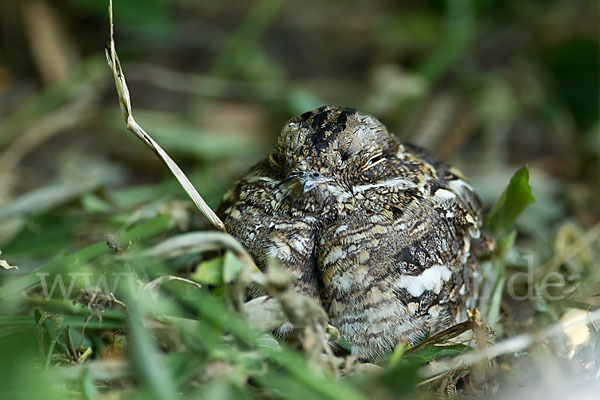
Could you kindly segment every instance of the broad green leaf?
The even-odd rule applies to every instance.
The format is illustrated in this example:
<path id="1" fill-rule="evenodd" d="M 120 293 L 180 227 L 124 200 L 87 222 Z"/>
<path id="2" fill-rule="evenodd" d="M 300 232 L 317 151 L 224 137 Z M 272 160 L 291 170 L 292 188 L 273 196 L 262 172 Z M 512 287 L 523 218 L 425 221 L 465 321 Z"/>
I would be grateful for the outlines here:
<path id="1" fill-rule="evenodd" d="M 243 268 L 244 264 L 241 260 L 237 258 L 233 252 L 228 250 L 225 254 L 223 260 L 222 278 L 224 283 L 229 283 L 233 281 L 238 275 Z"/>
<path id="2" fill-rule="evenodd" d="M 509 231 L 517 218 L 529 203 L 535 202 L 529 182 L 529 173 L 528 169 L 525 165 L 515 173 L 511 179 L 508 185 L 489 214 L 485 223 L 485 230 L 498 238 L 502 237 L 505 233 Z"/>
<path id="3" fill-rule="evenodd" d="M 217 257 L 201 262 L 191 276 L 191 279 L 200 283 L 212 285 L 220 285 L 232 282 L 243 268 L 243 262 L 238 259 L 232 251 L 226 251 L 224 256 Z"/>
<path id="4" fill-rule="evenodd" d="M 223 279 L 222 270 L 224 259 L 224 257 L 216 257 L 209 260 L 201 262 L 197 267 L 193 274 L 189 277 L 193 280 L 200 283 L 212 285 L 219 285 L 223 284 Z"/>

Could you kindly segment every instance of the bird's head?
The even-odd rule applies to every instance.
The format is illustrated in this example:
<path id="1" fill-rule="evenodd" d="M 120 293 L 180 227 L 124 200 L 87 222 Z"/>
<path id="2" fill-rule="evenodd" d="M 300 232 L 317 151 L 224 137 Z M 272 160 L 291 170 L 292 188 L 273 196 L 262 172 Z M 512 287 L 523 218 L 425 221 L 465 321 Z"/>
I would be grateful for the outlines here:
<path id="1" fill-rule="evenodd" d="M 315 110 L 307 112 L 291 119 L 283 128 L 278 140 L 275 151 L 269 158 L 269 162 L 280 171 L 282 177 L 285 181 L 297 185 L 303 196 L 320 197 L 341 196 L 340 191 L 352 192 L 352 186 L 363 182 L 376 180 L 377 170 L 383 170 L 387 155 L 397 152 L 398 143 L 381 122 L 375 118 L 352 109 L 333 106 L 324 106 Z M 340 201 L 344 200 L 342 195 Z"/>

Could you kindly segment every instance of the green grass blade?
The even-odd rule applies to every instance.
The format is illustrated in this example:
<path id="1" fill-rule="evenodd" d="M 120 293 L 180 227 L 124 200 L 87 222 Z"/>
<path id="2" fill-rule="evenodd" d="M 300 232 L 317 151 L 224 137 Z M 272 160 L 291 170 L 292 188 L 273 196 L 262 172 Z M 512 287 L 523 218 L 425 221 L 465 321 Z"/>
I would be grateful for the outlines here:
<path id="1" fill-rule="evenodd" d="M 40 279 L 37 273 L 45 273 L 54 274 L 67 272 L 70 268 L 78 266 L 87 261 L 109 252 L 110 250 L 105 242 L 100 242 L 91 245 L 74 253 L 59 257 L 38 270 L 22 277 L 11 281 L 0 288 L 0 301 L 15 297 L 20 293 L 40 283 Z M 166 216 L 159 216 L 145 223 L 136 226 L 119 236 L 118 239 L 122 246 L 126 246 L 130 241 L 133 242 L 152 237 L 167 230 L 170 224 L 170 219 Z"/>

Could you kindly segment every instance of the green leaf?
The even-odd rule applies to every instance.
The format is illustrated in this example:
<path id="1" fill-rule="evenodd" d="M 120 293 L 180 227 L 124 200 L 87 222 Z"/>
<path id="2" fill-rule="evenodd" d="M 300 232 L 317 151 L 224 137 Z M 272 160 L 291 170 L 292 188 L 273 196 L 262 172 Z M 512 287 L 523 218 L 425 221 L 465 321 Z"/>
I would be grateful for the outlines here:
<path id="1" fill-rule="evenodd" d="M 417 361 L 421 363 L 425 363 L 442 358 L 447 357 L 457 356 L 461 355 L 470 350 L 470 347 L 462 344 L 455 344 L 457 345 L 437 346 L 432 346 L 426 347 L 416 352 L 409 355 L 405 355 L 402 359 L 409 360 L 413 360 Z"/>
<path id="2" fill-rule="evenodd" d="M 196 269 L 190 278 L 197 282 L 210 285 L 221 285 L 231 283 L 237 276 L 242 269 L 244 264 L 235 255 L 232 251 L 226 251 L 224 256 L 217 257 L 201 262 L 196 268 Z"/>
<path id="3" fill-rule="evenodd" d="M 499 238 L 509 231 L 517 218 L 529 203 L 535 202 L 529 182 L 529 173 L 528 169 L 525 165 L 515 173 L 511 179 L 507 187 L 495 205 L 490 212 L 484 225 L 484 229 L 495 237 Z"/>
<path id="4" fill-rule="evenodd" d="M 151 333 L 144 325 L 142 319 L 142 314 L 145 310 L 141 309 L 144 305 L 132 300 L 127 301 L 129 314 L 129 333 L 127 351 L 133 370 L 138 381 L 142 386 L 143 398 L 161 400 L 177 399 L 176 390 L 176 386 L 173 379 L 171 370 L 167 367 L 164 355 L 159 349 L 157 344 Z"/>
<path id="5" fill-rule="evenodd" d="M 224 283 L 231 283 L 238 275 L 243 268 L 244 264 L 233 252 L 228 250 L 225 254 L 223 260 L 222 278 Z"/>
<path id="6" fill-rule="evenodd" d="M 193 280 L 200 283 L 211 285 L 219 285 L 223 284 L 222 268 L 224 261 L 224 257 L 216 257 L 209 260 L 201 262 L 197 267 L 193 274 L 189 277 Z"/>
<path id="7" fill-rule="evenodd" d="M 383 373 L 378 376 L 369 386 L 374 387 L 381 386 L 387 389 L 387 391 L 396 394 L 395 398 L 412 398 L 415 396 L 412 396 L 419 378 L 418 373 L 419 369 L 419 365 L 414 359 L 403 358 L 393 365 L 385 369 Z"/>
<path id="8" fill-rule="evenodd" d="M 82 392 L 83 398 L 87 400 L 91 400 L 98 397 L 99 392 L 94 382 L 93 376 L 90 372 L 89 368 L 84 368 L 79 377 L 79 382 L 80 388 Z"/>

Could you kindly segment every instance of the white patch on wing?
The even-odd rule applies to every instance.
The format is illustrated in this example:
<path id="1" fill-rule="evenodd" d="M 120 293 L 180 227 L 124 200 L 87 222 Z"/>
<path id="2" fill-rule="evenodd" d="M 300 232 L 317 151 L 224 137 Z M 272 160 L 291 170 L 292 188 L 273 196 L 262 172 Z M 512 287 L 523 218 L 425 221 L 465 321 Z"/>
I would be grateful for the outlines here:
<path id="1" fill-rule="evenodd" d="M 434 194 L 434 196 L 444 200 L 452 200 L 456 198 L 456 194 L 448 190 L 444 189 L 438 189 Z"/>
<path id="2" fill-rule="evenodd" d="M 433 290 L 437 285 L 443 281 L 448 281 L 451 276 L 451 270 L 446 266 L 434 265 L 427 269 L 421 274 L 417 276 L 401 275 L 398 286 L 407 290 L 411 296 L 418 297 L 422 295 L 425 290 Z"/>
<path id="3" fill-rule="evenodd" d="M 406 189 L 415 188 L 418 186 L 413 182 L 403 178 L 395 178 L 389 180 L 377 183 L 364 185 L 358 185 L 353 187 L 355 192 L 361 192 L 380 187 L 394 187 L 400 189 Z"/>

